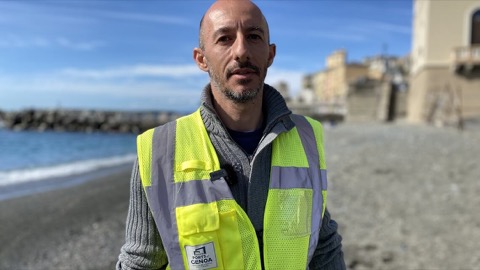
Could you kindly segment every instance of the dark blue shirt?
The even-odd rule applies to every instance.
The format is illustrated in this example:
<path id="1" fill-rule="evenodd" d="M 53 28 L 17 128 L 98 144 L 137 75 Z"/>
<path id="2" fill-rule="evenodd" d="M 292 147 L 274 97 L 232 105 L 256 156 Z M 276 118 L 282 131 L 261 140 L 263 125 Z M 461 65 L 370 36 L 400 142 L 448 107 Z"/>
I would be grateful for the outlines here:
<path id="1" fill-rule="evenodd" d="M 233 131 L 235 130 L 228 129 L 228 131 L 233 140 L 249 155 L 252 155 L 257 147 L 259 143 L 263 133 L 263 127 L 253 131 L 247 132 Z"/>

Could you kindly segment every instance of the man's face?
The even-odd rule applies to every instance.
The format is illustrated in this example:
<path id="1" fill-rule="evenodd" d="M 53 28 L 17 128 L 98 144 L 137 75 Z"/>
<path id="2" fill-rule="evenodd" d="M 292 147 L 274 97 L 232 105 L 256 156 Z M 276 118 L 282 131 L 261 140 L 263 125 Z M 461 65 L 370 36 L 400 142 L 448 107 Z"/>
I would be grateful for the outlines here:
<path id="1" fill-rule="evenodd" d="M 268 27 L 260 11 L 249 2 L 239 1 L 226 2 L 222 1 L 218 8 L 207 13 L 204 19 L 202 31 L 203 51 L 206 67 L 211 79 L 212 89 L 222 92 L 228 99 L 237 103 L 244 103 L 255 98 L 263 88 L 263 83 L 267 73 L 267 68 L 272 64 L 275 53 L 275 45 L 269 45 Z"/>

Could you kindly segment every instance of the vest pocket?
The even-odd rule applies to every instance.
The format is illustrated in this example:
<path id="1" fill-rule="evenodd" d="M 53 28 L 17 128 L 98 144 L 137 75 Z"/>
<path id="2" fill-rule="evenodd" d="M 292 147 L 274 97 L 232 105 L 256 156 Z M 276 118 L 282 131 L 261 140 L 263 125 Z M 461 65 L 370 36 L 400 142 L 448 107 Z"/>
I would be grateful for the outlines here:
<path id="1" fill-rule="evenodd" d="M 295 189 L 270 189 L 268 194 L 267 203 L 264 220 L 264 251 L 265 267 L 272 269 L 304 269 L 307 264 L 307 257 L 311 232 L 312 214 L 312 201 L 313 191 L 309 189 L 293 188 Z"/>
<path id="2" fill-rule="evenodd" d="M 282 236 L 295 238 L 310 235 L 311 231 L 311 223 L 312 201 L 313 191 L 309 189 L 270 189 L 268 197 L 267 209 L 265 216 L 265 226 Z"/>
<path id="3" fill-rule="evenodd" d="M 203 204 L 197 204 L 186 206 L 176 208 L 176 215 L 178 227 L 179 234 L 184 236 L 199 233 L 218 230 L 219 226 L 219 217 L 217 205 L 214 201 L 213 203 Z"/>
<path id="4" fill-rule="evenodd" d="M 204 204 L 197 204 L 186 206 L 176 208 L 176 214 L 179 237 L 179 241 L 183 256 L 186 269 L 245 269 L 244 252 L 255 254 L 258 249 L 246 250 L 242 238 L 242 230 L 239 226 L 239 216 L 233 200 L 222 200 L 220 201 Z"/>
<path id="5" fill-rule="evenodd" d="M 187 160 L 175 165 L 174 178 L 174 182 L 183 182 L 195 180 L 202 180 L 210 178 L 210 172 L 220 166 L 215 164 L 211 161 L 205 161 L 193 159 L 191 160 Z"/>
<path id="6" fill-rule="evenodd" d="M 185 269 L 192 269 L 196 270 L 205 269 L 223 269 L 222 256 L 220 246 L 220 240 L 218 236 L 218 231 L 220 227 L 220 221 L 218 209 L 216 202 L 204 204 L 197 204 L 179 207 L 176 208 L 176 215 L 179 237 L 179 242 L 183 257 Z"/>

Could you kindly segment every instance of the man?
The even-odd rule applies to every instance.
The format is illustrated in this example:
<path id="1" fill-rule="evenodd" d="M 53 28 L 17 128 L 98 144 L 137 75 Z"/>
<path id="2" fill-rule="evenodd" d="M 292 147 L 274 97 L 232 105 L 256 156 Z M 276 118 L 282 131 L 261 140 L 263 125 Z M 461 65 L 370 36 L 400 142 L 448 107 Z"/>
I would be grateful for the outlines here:
<path id="1" fill-rule="evenodd" d="M 312 119 L 291 114 L 280 94 L 274 89 L 264 83 L 268 67 L 273 63 L 276 51 L 275 44 L 270 44 L 268 25 L 260 9 L 250 1 L 216 1 L 207 11 L 201 21 L 199 47 L 194 49 L 193 56 L 198 67 L 210 75 L 210 83 L 203 91 L 201 108 L 194 113 L 140 135 L 138 139 L 138 160 L 132 174 L 130 207 L 127 220 L 126 239 L 116 269 L 161 269 L 167 266 L 175 269 L 345 269 L 340 236 L 337 232 L 337 226 L 326 209 L 326 177 L 321 125 Z"/>

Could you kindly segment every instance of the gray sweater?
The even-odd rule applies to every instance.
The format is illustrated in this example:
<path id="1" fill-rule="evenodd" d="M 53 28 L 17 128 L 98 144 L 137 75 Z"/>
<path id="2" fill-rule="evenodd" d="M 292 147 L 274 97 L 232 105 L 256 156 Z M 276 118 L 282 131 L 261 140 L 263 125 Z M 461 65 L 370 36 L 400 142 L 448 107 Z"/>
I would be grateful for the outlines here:
<path id="1" fill-rule="evenodd" d="M 289 117 L 291 113 L 281 95 L 272 87 L 264 85 L 263 107 L 265 126 L 263 136 L 254 154 L 249 156 L 231 138 L 225 127 L 217 115 L 212 104 L 211 89 L 207 85 L 202 94 L 201 115 L 212 143 L 216 150 L 222 167 L 226 165 L 232 166 L 236 174 L 237 183 L 229 188 L 238 204 L 245 210 L 256 230 L 261 250 L 263 245 L 263 217 L 268 191 L 268 181 L 270 173 L 271 155 L 271 142 L 282 132 L 290 130 L 294 125 Z M 164 269 L 168 263 L 165 251 L 153 217 L 149 209 L 140 179 L 137 162 L 135 162 L 131 178 L 130 203 L 126 226 L 126 241 L 123 246 L 116 266 L 117 270 L 124 269 Z M 341 244 L 341 237 L 337 232 L 337 223 L 331 218 L 327 208 L 324 216 L 317 247 L 310 265 L 310 269 L 343 270 L 345 266 Z"/>

